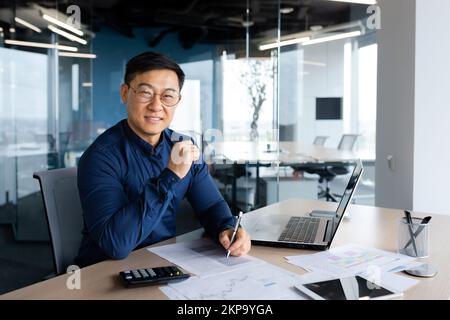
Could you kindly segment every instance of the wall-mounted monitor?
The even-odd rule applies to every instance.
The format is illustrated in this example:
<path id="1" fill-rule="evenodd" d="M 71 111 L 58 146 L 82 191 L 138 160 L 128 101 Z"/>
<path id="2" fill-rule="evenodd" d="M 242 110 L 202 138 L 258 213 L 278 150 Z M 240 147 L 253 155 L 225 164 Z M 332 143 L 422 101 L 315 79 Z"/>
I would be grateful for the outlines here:
<path id="1" fill-rule="evenodd" d="M 343 105 L 341 97 L 325 97 L 321 98 L 316 98 L 316 120 L 342 120 L 342 111 Z"/>

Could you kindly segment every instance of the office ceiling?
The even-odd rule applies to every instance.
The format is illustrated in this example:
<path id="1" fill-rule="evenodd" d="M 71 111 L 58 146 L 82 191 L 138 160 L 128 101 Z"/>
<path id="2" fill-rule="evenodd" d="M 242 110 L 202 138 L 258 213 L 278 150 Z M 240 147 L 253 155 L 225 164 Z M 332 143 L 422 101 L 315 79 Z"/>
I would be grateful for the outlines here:
<path id="1" fill-rule="evenodd" d="M 183 47 L 190 48 L 200 43 L 207 44 L 220 44 L 243 45 L 245 41 L 246 27 L 250 29 L 250 37 L 253 42 L 260 42 L 267 38 L 276 36 L 276 31 L 278 24 L 278 0 L 163 0 L 141 1 L 119 0 L 82 0 L 60 1 L 55 6 L 55 1 L 46 0 L 42 1 L 2 0 L 0 6 L 0 22 L 3 26 L 7 26 L 7 22 L 13 15 L 3 14 L 8 10 L 17 12 L 34 10 L 37 6 L 52 10 L 56 9 L 64 14 L 68 5 L 78 5 L 81 10 L 81 20 L 83 25 L 95 33 L 99 31 L 103 26 L 107 26 L 116 32 L 129 37 L 134 37 L 134 28 L 159 27 L 159 31 L 148 35 L 149 47 L 156 46 L 167 34 L 176 33 Z M 309 29 L 313 26 L 319 25 L 325 27 L 347 22 L 360 18 L 365 14 L 365 6 L 354 4 L 323 0 L 281 0 L 281 7 L 290 13 L 281 14 L 281 35 L 301 32 Z M 250 10 L 248 19 L 246 13 L 247 4 L 249 4 Z"/>

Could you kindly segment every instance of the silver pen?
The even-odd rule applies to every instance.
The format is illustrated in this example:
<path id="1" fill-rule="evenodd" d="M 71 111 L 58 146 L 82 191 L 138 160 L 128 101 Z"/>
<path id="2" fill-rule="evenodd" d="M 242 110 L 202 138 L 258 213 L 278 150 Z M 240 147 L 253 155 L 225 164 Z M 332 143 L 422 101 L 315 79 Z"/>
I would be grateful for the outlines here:
<path id="1" fill-rule="evenodd" d="M 235 225 L 234 229 L 230 242 L 230 244 L 227 250 L 227 256 L 226 256 L 228 259 L 231 252 L 229 249 L 233 243 L 234 240 L 239 226 L 242 218 L 243 213 L 244 212 L 240 211 L 238 216 L 237 219 L 236 225 Z"/>

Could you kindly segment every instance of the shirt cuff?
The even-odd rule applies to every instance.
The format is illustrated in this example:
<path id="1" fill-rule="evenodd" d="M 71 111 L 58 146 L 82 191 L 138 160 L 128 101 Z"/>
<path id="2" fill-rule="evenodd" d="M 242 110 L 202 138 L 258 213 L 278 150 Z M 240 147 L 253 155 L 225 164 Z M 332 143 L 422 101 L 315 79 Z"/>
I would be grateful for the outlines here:
<path id="1" fill-rule="evenodd" d="M 154 183 L 159 194 L 159 200 L 162 204 L 167 199 L 168 194 L 173 194 L 172 190 L 174 185 L 180 181 L 181 179 L 174 173 L 169 169 L 165 168 L 161 173 L 159 177 L 155 179 L 152 179 L 153 184 Z"/>
<path id="2" fill-rule="evenodd" d="M 159 177 L 160 183 L 163 183 L 165 186 L 167 190 L 171 189 L 173 185 L 180 181 L 181 180 L 174 172 L 167 168 L 165 168 L 161 173 Z"/>

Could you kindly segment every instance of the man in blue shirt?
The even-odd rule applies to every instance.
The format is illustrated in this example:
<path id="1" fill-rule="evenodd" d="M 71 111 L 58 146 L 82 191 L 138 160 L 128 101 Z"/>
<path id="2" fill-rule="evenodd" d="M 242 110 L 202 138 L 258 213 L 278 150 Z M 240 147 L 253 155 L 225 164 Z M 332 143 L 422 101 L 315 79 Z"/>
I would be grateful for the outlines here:
<path id="1" fill-rule="evenodd" d="M 236 220 L 232 215 L 228 206 L 217 189 L 200 154 L 199 150 L 190 139 L 180 140 L 180 136 L 168 128 L 173 118 L 177 105 L 181 98 L 180 93 L 184 80 L 184 74 L 179 65 L 162 54 L 147 52 L 133 58 L 127 63 L 124 83 L 121 87 L 121 98 L 127 109 L 128 118 L 121 121 L 98 137 L 82 156 L 78 166 L 78 186 L 83 212 L 84 222 L 83 239 L 75 263 L 80 266 L 86 266 L 107 259 L 122 259 L 128 256 L 131 251 L 175 236 L 176 209 L 185 196 L 192 206 L 200 222 L 211 237 L 219 242 L 227 250 Z M 235 240 L 230 248 L 231 254 L 237 256 L 245 254 L 250 250 L 250 238 L 243 228 L 239 228 Z"/>

